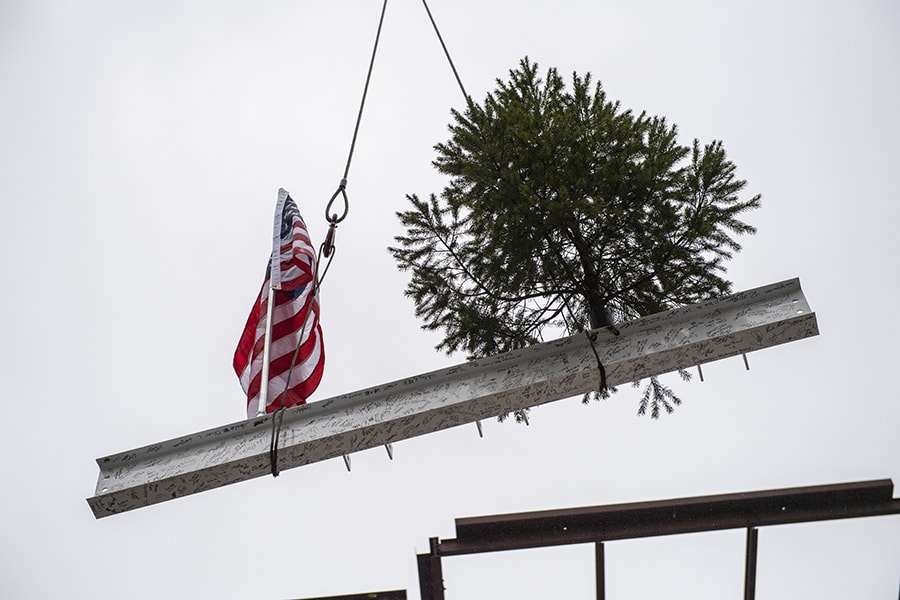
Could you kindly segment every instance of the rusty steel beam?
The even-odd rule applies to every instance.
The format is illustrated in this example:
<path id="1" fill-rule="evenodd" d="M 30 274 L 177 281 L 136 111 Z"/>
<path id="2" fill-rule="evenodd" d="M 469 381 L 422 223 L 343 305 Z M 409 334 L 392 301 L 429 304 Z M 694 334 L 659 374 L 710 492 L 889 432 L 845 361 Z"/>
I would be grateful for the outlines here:
<path id="1" fill-rule="evenodd" d="M 729 529 L 748 528 L 817 521 L 900 514 L 900 499 L 892 498 L 893 484 L 890 479 L 680 499 L 456 519 L 456 539 L 440 540 L 439 551 L 442 556 L 447 556 L 582 543 L 589 543 Z"/>
<path id="2" fill-rule="evenodd" d="M 606 596 L 605 591 L 605 559 L 604 542 L 595 542 L 595 577 L 596 581 L 595 585 L 596 597 L 597 600 L 605 600 Z"/>
<path id="3" fill-rule="evenodd" d="M 745 564 L 745 573 L 744 600 L 755 600 L 757 561 L 758 537 L 758 528 L 752 527 L 747 529 L 747 538 Z"/>
<path id="4" fill-rule="evenodd" d="M 431 538 L 429 542 L 430 550 L 429 554 L 423 554 L 417 555 L 417 560 L 420 589 L 420 596 L 421 600 L 445 600 L 444 591 L 441 558 L 438 548 L 439 544 L 438 538 Z"/>
<path id="5" fill-rule="evenodd" d="M 394 590 L 392 591 L 386 591 L 357 594 L 300 599 L 303 600 L 407 600 L 407 594 L 406 590 Z"/>
<path id="6" fill-rule="evenodd" d="M 278 469 L 283 470 L 336 457 L 596 390 L 602 363 L 610 386 L 818 335 L 816 318 L 795 279 L 641 318 L 618 326 L 618 330 L 604 328 L 489 357 L 286 410 L 279 431 Z M 98 518 L 272 473 L 270 451 L 273 415 L 243 421 L 98 459 L 100 470 L 95 495 L 87 500 L 94 514 Z"/>

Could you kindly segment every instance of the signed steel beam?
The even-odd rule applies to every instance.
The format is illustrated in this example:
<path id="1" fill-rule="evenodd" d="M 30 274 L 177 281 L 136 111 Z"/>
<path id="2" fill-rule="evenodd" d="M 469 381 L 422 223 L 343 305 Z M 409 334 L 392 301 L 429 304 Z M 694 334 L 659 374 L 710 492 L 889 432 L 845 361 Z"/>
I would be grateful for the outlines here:
<path id="1" fill-rule="evenodd" d="M 597 389 L 599 382 L 598 356 L 605 369 L 609 386 L 620 384 L 817 335 L 817 323 L 796 279 L 641 318 L 618 326 L 617 333 L 606 327 L 587 334 L 580 334 L 481 359 L 286 410 L 280 430 L 278 461 L 279 470 L 301 466 L 569 397 Z M 269 453 L 273 415 L 251 419 L 98 459 L 100 474 L 95 494 L 87 501 L 98 518 L 272 473 Z"/>

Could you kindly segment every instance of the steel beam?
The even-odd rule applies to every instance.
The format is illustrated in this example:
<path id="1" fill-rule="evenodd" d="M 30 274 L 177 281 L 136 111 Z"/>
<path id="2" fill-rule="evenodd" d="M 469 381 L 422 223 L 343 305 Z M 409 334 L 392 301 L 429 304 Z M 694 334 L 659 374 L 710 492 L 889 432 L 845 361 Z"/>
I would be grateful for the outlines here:
<path id="1" fill-rule="evenodd" d="M 508 352 L 286 410 L 279 435 L 279 470 L 283 470 L 348 454 L 596 390 L 599 384 L 598 358 L 604 365 L 609 386 L 620 384 L 817 335 L 817 321 L 803 294 L 798 280 L 794 279 L 641 318 L 618 326 L 618 331 L 605 328 Z M 269 454 L 272 419 L 271 414 L 98 459 L 100 473 L 95 495 L 87 500 L 97 518 L 270 474 Z"/>
<path id="2" fill-rule="evenodd" d="M 417 559 L 420 588 L 420 596 L 421 600 L 445 600 L 441 559 L 438 548 L 439 542 L 438 538 L 430 538 L 430 553 L 417 555 Z"/>
<path id="3" fill-rule="evenodd" d="M 595 542 L 595 577 L 596 581 L 595 588 L 597 600 L 605 600 L 606 596 L 605 591 L 605 561 L 604 542 Z"/>
<path id="4" fill-rule="evenodd" d="M 758 528 L 752 527 L 747 529 L 747 545 L 745 563 L 745 575 L 744 600 L 755 600 L 757 560 L 758 538 Z"/>
<path id="5" fill-rule="evenodd" d="M 300 600 L 407 600 L 407 594 L 406 590 L 394 590 L 390 591 L 374 592 L 359 594 L 332 596 L 302 599 Z"/>
<path id="6" fill-rule="evenodd" d="M 668 500 L 531 512 L 456 519 L 456 539 L 441 540 L 439 546 L 441 557 L 562 545 L 600 542 L 741 528 L 753 529 L 766 526 L 900 514 L 900 499 L 893 499 L 893 481 L 879 480 Z"/>

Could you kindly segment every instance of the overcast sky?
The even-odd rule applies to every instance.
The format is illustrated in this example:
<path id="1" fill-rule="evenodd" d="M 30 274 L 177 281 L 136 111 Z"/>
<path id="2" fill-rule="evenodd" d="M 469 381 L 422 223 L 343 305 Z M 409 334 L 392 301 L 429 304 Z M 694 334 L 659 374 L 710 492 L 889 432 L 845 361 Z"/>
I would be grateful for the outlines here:
<path id="1" fill-rule="evenodd" d="M 433 536 L 452 538 L 457 517 L 887 478 L 900 482 L 900 399 L 897 392 L 899 214 L 896 186 L 900 116 L 900 6 L 895 1 L 617 2 L 502 0 L 432 0 L 431 7 L 469 93 L 478 100 L 524 56 L 567 73 L 591 71 L 626 107 L 666 116 L 680 127 L 681 141 L 722 139 L 750 193 L 763 193 L 763 207 L 747 219 L 760 229 L 729 267 L 738 291 L 798 276 L 819 322 L 821 336 L 750 354 L 751 372 L 737 358 L 706 366 L 706 383 L 677 384 L 685 405 L 657 421 L 635 417 L 639 392 L 626 388 L 609 401 L 584 406 L 575 398 L 534 409 L 530 426 L 485 421 L 485 439 L 470 425 L 396 444 L 392 463 L 382 448 L 353 455 L 353 472 L 332 460 L 96 521 L 84 499 L 94 494 L 99 457 L 241 420 L 245 401 L 231 366 L 232 353 L 264 272 L 277 189 L 290 189 L 318 242 L 325 235 L 324 208 L 343 171 L 381 4 L 378 0 L 230 2 L 0 0 L 0 333 L 0 367 L 8 416 L 0 444 L 0 597 L 297 599 L 403 588 L 418 599 L 415 557 Z M 338 231 L 337 254 L 321 295 L 327 369 L 317 400 L 463 361 L 433 351 L 438 335 L 421 331 L 399 273 L 385 249 L 401 230 L 393 213 L 406 207 L 405 194 L 438 192 L 444 182 L 431 166 L 434 144 L 446 140 L 450 109 L 463 101 L 420 2 L 391 1 L 349 182 L 350 214 Z M 896 598 L 900 582 L 900 516 L 760 529 L 757 598 Z M 607 587 L 609 599 L 740 598 L 743 584 L 743 530 L 607 544 Z M 445 559 L 448 599 L 594 599 L 591 545 Z"/>

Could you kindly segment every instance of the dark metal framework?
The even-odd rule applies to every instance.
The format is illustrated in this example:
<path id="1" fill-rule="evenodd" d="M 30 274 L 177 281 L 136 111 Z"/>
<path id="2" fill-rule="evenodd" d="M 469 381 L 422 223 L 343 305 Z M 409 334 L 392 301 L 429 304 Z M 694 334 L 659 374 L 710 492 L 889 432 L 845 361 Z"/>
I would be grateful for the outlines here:
<path id="1" fill-rule="evenodd" d="M 390 591 L 376 592 L 348 595 L 333 596 L 304 599 L 307 600 L 407 600 L 407 594 L 405 590 Z"/>
<path id="2" fill-rule="evenodd" d="M 744 600 L 752 600 L 755 596 L 756 563 L 758 527 L 818 521 L 900 514 L 900 499 L 893 498 L 893 482 L 889 479 L 880 480 L 645 502 L 456 519 L 456 539 L 430 538 L 430 553 L 418 555 L 419 579 L 422 600 L 444 600 L 441 558 L 449 556 L 584 543 L 595 543 L 597 599 L 604 600 L 604 542 L 637 538 L 741 528 L 747 529 Z"/>

